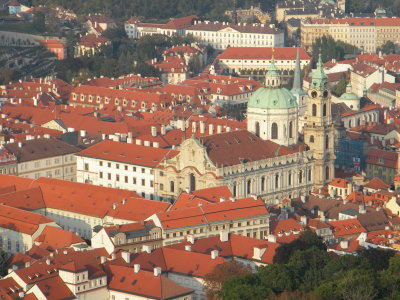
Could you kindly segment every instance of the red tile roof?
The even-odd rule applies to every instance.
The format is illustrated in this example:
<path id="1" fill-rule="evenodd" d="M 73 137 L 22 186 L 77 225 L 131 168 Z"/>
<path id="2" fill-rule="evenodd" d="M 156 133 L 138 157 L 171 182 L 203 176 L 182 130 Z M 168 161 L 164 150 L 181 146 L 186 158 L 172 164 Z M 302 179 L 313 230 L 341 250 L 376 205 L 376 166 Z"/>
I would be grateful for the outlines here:
<path id="1" fill-rule="evenodd" d="M 199 17 L 195 15 L 190 15 L 192 16 L 187 16 L 180 18 L 173 19 L 163 26 L 164 29 L 182 29 L 187 28 L 191 26 L 194 20 L 199 19 Z"/>
<path id="2" fill-rule="evenodd" d="M 234 202 L 230 201 L 221 202 L 200 207 L 188 208 L 156 214 L 161 223 L 162 229 L 167 230 L 177 228 L 210 223 L 227 220 L 231 220 L 261 216 L 265 216 L 268 212 L 265 207 L 264 202 L 260 199 L 255 200 L 254 198 L 238 199 Z"/>
<path id="3" fill-rule="evenodd" d="M 38 281 L 35 285 L 42 293 L 46 298 L 48 300 L 71 299 L 75 299 L 75 296 L 60 277 L 59 276 L 55 276 L 55 277 L 48 278 L 44 280 Z"/>
<path id="4" fill-rule="evenodd" d="M 335 178 L 328 184 L 335 187 L 343 188 L 347 188 L 349 184 L 349 183 L 346 179 L 340 178 Z"/>
<path id="5" fill-rule="evenodd" d="M 38 230 L 40 225 L 49 224 L 54 222 L 54 221 L 42 215 L 11 207 L 0 204 L 0 227 L 7 228 L 7 229 L 31 235 Z"/>
<path id="6" fill-rule="evenodd" d="M 112 290 L 141 297 L 145 297 L 149 299 L 175 299 L 175 297 L 181 297 L 189 295 L 194 292 L 193 290 L 183 287 L 171 280 L 167 276 L 161 275 L 155 277 L 153 271 L 141 270 L 136 274 L 131 267 L 111 265 L 108 267 L 109 279 L 108 288 Z"/>
<path id="7" fill-rule="evenodd" d="M 366 232 L 366 230 L 361 224 L 359 220 L 355 219 L 347 219 L 349 220 L 332 221 L 327 223 L 332 227 L 332 228 L 334 236 L 336 237 L 340 237 L 350 235 L 358 234 L 364 232 Z"/>
<path id="8" fill-rule="evenodd" d="M 366 163 L 385 167 L 390 168 L 397 169 L 398 165 L 398 153 L 393 151 L 389 151 L 378 149 L 370 149 L 367 156 Z"/>
<path id="9" fill-rule="evenodd" d="M 144 146 L 120 142 L 116 142 L 108 140 L 105 140 L 77 153 L 78 156 L 95 158 L 100 159 L 137 165 L 155 168 L 163 158 L 171 158 L 175 156 L 179 153 L 178 151 L 158 148 Z"/>
<path id="10" fill-rule="evenodd" d="M 35 243 L 41 247 L 53 251 L 62 248 L 69 247 L 75 244 L 85 243 L 85 241 L 74 233 L 69 231 L 58 228 L 47 226 L 42 232 L 35 240 Z"/>
<path id="11" fill-rule="evenodd" d="M 268 26 L 264 26 L 264 24 L 257 24 L 237 25 L 230 23 L 214 22 L 207 21 L 203 22 L 199 22 L 195 24 L 186 30 L 201 31 L 219 31 L 227 28 L 231 28 L 236 31 L 242 33 L 246 33 L 267 34 L 277 34 L 282 32 L 281 30 L 276 28 L 272 28 Z"/>
<path id="12" fill-rule="evenodd" d="M 185 246 L 190 246 L 192 252 L 196 252 L 206 254 L 210 254 L 214 250 L 218 250 L 220 256 L 228 259 L 233 257 L 237 257 L 249 260 L 258 260 L 253 258 L 254 252 L 254 248 L 258 248 L 265 249 L 265 251 L 262 255 L 261 262 L 269 264 L 272 264 L 276 249 L 280 246 L 280 244 L 243 236 L 231 233 L 229 233 L 227 241 L 222 242 L 219 236 L 195 239 L 193 244 L 185 240 L 182 242 L 165 247 L 176 249 L 185 250 Z"/>
<path id="13" fill-rule="evenodd" d="M 23 291 L 22 287 L 12 278 L 11 277 L 0 280 L 0 298 L 4 300 L 11 300 L 18 299 L 19 297 L 19 293 Z"/>
<path id="14" fill-rule="evenodd" d="M 86 34 L 86 35 L 81 37 L 78 42 L 78 46 L 79 45 L 87 47 L 98 47 L 105 44 L 110 42 L 110 40 L 104 37 L 96 35 L 97 34 Z"/>
<path id="15" fill-rule="evenodd" d="M 308 23 L 315 24 L 348 24 L 352 26 L 400 26 L 400 18 L 380 18 L 360 17 L 355 17 L 351 18 L 331 19 L 328 18 L 322 19 L 312 19 L 307 21 Z"/>
<path id="16" fill-rule="evenodd" d="M 364 187 L 377 190 L 382 189 L 386 189 L 390 188 L 390 186 L 382 181 L 382 180 L 376 177 L 372 179 L 367 183 L 365 185 L 364 183 Z"/>

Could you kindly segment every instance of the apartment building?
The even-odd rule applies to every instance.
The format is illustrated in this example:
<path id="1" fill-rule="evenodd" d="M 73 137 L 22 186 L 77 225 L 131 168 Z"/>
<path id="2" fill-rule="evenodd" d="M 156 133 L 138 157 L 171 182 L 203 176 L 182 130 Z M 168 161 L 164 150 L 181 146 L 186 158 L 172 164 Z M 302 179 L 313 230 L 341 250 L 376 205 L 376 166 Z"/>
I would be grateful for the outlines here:
<path id="1" fill-rule="evenodd" d="M 275 65 L 278 69 L 282 71 L 282 75 L 287 77 L 289 75 L 293 76 L 296 65 L 296 61 L 297 49 L 292 47 L 278 47 L 274 48 L 270 47 L 229 47 L 217 57 L 219 67 L 221 68 L 221 72 L 226 73 L 238 73 L 242 75 L 253 75 L 254 71 L 263 76 L 270 66 L 272 58 L 273 56 Z M 300 62 L 301 69 L 302 69 L 310 64 L 311 58 L 304 49 L 299 48 Z"/>
<path id="2" fill-rule="evenodd" d="M 366 52 L 376 52 L 376 49 L 387 41 L 391 41 L 396 44 L 400 44 L 400 18 L 354 18 L 328 19 L 309 19 L 301 21 L 301 44 L 304 49 L 309 50 L 317 38 L 321 38 L 323 36 L 331 36 L 333 39 L 342 41 L 352 45 Z"/>
<path id="3" fill-rule="evenodd" d="M 177 151 L 165 149 L 157 148 L 157 143 L 153 143 L 153 148 L 148 145 L 139 145 L 105 140 L 76 154 L 77 166 L 77 181 L 83 183 L 89 183 L 95 185 L 124 189 L 132 191 L 148 199 L 156 199 L 155 184 L 155 171 L 159 162 L 165 157 L 172 157 L 178 153 Z M 153 127 L 152 131 L 156 131 L 156 127 Z"/>
<path id="4" fill-rule="evenodd" d="M 76 181 L 76 162 L 74 154 L 80 151 L 80 149 L 57 139 L 40 138 L 20 142 L 5 144 L 3 146 L 10 155 L 14 155 L 17 160 L 17 170 L 16 175 L 23 177 L 36 179 L 40 177 L 48 177 L 72 181 Z"/>
<path id="5" fill-rule="evenodd" d="M 185 30 L 187 34 L 192 34 L 194 37 L 207 45 L 209 45 L 218 50 L 223 50 L 229 47 L 284 47 L 284 32 L 281 30 L 274 27 L 273 25 L 267 26 L 263 24 L 252 24 L 240 23 L 237 25 L 227 22 L 195 21 L 193 26 Z"/>

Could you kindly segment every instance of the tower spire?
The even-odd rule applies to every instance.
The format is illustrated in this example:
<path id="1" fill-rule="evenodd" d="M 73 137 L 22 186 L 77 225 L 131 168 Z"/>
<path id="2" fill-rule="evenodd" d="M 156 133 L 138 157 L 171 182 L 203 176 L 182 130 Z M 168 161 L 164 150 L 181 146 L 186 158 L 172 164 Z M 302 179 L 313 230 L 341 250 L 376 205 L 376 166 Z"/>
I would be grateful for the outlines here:
<path id="1" fill-rule="evenodd" d="M 280 73 L 278 69 L 275 64 L 274 56 L 275 48 L 272 48 L 272 53 L 271 62 L 270 66 L 267 69 L 265 80 L 265 85 L 268 87 L 279 87 L 281 83 Z"/>
<path id="2" fill-rule="evenodd" d="M 302 90 L 301 79 L 301 73 L 300 56 L 300 52 L 298 47 L 297 49 L 296 58 L 296 62 L 294 75 L 293 86 L 291 92 L 294 93 L 298 92 L 297 93 L 301 90 Z"/>
<path id="3" fill-rule="evenodd" d="M 321 51 L 320 51 L 318 60 L 316 68 L 312 73 L 311 75 L 312 81 L 311 87 L 315 89 L 319 89 L 322 90 L 326 88 L 327 86 L 327 76 L 324 71 L 323 67 Z"/>

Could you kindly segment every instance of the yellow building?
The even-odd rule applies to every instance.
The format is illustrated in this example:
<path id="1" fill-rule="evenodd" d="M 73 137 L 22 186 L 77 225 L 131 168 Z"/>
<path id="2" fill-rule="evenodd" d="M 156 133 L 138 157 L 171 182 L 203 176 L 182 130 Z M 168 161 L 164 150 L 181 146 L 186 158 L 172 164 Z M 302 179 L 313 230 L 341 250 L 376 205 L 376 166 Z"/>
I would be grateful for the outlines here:
<path id="1" fill-rule="evenodd" d="M 388 41 L 392 41 L 396 44 L 400 44 L 400 18 L 345 18 L 343 19 L 309 19 L 301 21 L 301 44 L 304 49 L 309 50 L 317 38 L 321 38 L 323 36 L 330 36 L 335 40 L 343 41 L 367 52 L 376 52 L 376 49 L 386 42 Z"/>

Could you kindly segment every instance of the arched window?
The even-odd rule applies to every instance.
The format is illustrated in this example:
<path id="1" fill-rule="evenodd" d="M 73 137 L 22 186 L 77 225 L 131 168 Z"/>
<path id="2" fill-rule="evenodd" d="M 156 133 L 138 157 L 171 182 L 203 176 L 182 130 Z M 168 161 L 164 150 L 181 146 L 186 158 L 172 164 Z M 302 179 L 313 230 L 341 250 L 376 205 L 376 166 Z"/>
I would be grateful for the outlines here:
<path id="1" fill-rule="evenodd" d="M 325 171 L 325 179 L 328 180 L 330 179 L 330 173 L 329 166 L 326 166 Z"/>
<path id="2" fill-rule="evenodd" d="M 316 116 L 317 112 L 317 108 L 316 104 L 312 104 L 312 116 Z"/>
<path id="3" fill-rule="evenodd" d="M 352 123 L 350 119 L 348 123 L 348 128 L 351 128 L 352 127 Z"/>
<path id="4" fill-rule="evenodd" d="M 330 136 L 326 135 L 325 142 L 325 148 L 328 149 L 329 147 L 329 137 Z"/>
<path id="5" fill-rule="evenodd" d="M 260 137 L 260 126 L 259 122 L 256 122 L 255 125 L 255 135 L 258 137 Z"/>
<path id="6" fill-rule="evenodd" d="M 303 172 L 301 169 L 299 172 L 299 183 L 301 184 L 303 181 Z"/>
<path id="7" fill-rule="evenodd" d="M 247 194 L 250 194 L 251 192 L 251 182 L 250 178 L 247 182 Z"/>
<path id="8" fill-rule="evenodd" d="M 237 197 L 237 186 L 235 181 L 233 184 L 233 188 L 231 189 L 233 189 L 232 193 L 234 197 Z"/>
<path id="9" fill-rule="evenodd" d="M 291 186 L 292 184 L 292 175 L 290 172 L 288 175 L 288 185 Z"/>
<path id="10" fill-rule="evenodd" d="M 279 174 L 276 174 L 275 177 L 275 188 L 279 188 Z"/>
<path id="11" fill-rule="evenodd" d="M 265 185 L 266 181 L 264 175 L 261 179 L 261 191 L 265 191 Z"/>
<path id="12" fill-rule="evenodd" d="M 278 139 L 278 125 L 275 123 L 273 123 L 271 127 L 271 139 Z"/>
<path id="13" fill-rule="evenodd" d="M 327 107 L 325 103 L 323 106 L 323 116 L 326 116 L 327 112 Z"/>
<path id="14" fill-rule="evenodd" d="M 312 172 L 310 168 L 308 171 L 308 181 L 311 182 L 312 176 Z"/>
<path id="15" fill-rule="evenodd" d="M 175 188 L 174 187 L 174 181 L 170 181 L 170 192 L 174 192 Z"/>
<path id="16" fill-rule="evenodd" d="M 312 134 L 309 139 L 310 144 L 311 143 L 314 143 L 314 137 Z"/>
<path id="17" fill-rule="evenodd" d="M 192 191 L 196 190 L 196 179 L 193 173 L 192 172 L 189 176 L 190 191 Z"/>
<path id="18" fill-rule="evenodd" d="M 289 123 L 289 138 L 293 138 L 293 123 L 291 120 Z"/>

